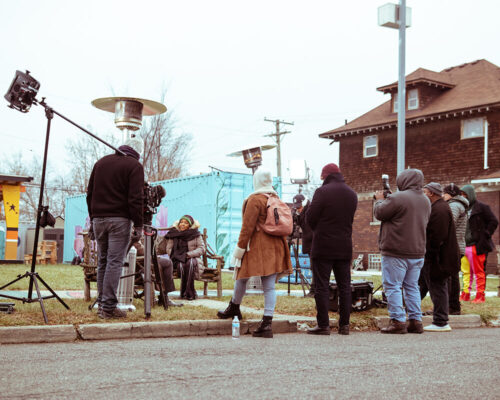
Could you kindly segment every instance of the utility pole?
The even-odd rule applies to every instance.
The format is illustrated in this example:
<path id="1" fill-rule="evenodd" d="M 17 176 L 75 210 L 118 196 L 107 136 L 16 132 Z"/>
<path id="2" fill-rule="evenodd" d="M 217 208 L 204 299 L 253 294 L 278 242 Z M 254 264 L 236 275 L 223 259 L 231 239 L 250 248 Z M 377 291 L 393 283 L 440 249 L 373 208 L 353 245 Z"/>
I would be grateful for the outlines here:
<path id="1" fill-rule="evenodd" d="M 271 134 L 265 135 L 263 136 L 268 137 L 272 137 L 274 138 L 277 145 L 277 175 L 281 180 L 281 148 L 280 146 L 281 142 L 280 137 L 285 134 L 292 133 L 289 131 L 280 131 L 280 124 L 294 125 L 294 122 L 286 122 L 282 120 L 273 120 L 265 118 L 264 117 L 264 121 L 268 122 L 272 122 L 275 123 L 276 128 L 276 132 Z"/>

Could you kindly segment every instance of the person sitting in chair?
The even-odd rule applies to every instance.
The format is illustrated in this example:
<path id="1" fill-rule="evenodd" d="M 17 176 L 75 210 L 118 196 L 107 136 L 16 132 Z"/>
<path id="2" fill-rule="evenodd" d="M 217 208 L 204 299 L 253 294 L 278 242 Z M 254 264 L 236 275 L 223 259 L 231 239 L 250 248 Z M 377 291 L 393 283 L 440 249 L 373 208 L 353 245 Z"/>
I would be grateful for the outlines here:
<path id="1" fill-rule="evenodd" d="M 200 224 L 189 215 L 185 215 L 175 222 L 174 221 L 173 227 L 159 242 L 157 248 L 158 259 L 161 273 L 165 277 L 172 276 L 173 267 L 176 269 L 181 279 L 180 297 L 189 300 L 193 300 L 198 297 L 194 285 L 194 280 L 198 279 L 203 269 L 203 264 L 201 258 L 205 251 L 205 246 L 199 231 Z M 176 289 L 171 286 L 164 279 L 164 285 L 167 292 Z"/>

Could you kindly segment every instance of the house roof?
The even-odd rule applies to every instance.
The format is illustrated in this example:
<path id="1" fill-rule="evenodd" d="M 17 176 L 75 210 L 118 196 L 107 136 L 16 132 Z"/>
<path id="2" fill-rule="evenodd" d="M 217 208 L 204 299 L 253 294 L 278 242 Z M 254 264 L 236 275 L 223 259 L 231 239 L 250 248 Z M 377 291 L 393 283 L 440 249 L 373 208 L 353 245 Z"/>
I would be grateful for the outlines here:
<path id="1" fill-rule="evenodd" d="M 486 111 L 495 107 L 500 107 L 500 68 L 483 59 L 446 69 L 440 72 L 435 72 L 420 68 L 408 75 L 406 85 L 411 86 L 417 83 L 422 83 L 428 85 L 434 85 L 443 89 L 443 93 L 422 108 L 406 111 L 406 122 L 410 124 L 414 122 L 424 122 L 428 119 L 436 119 L 452 117 L 459 113 L 471 114 L 475 112 Z M 347 124 L 319 135 L 324 138 L 335 139 L 341 136 L 362 133 L 382 129 L 391 128 L 397 125 L 397 113 L 392 112 L 390 99 L 384 103 L 355 119 Z M 397 91 L 397 82 L 377 88 L 385 93 Z"/>
<path id="2" fill-rule="evenodd" d="M 21 182 L 31 182 L 33 179 L 33 177 L 14 175 L 0 174 L 0 184 L 9 184 Z"/>
<path id="3" fill-rule="evenodd" d="M 420 68 L 405 77 L 406 86 L 410 86 L 414 85 L 418 83 L 424 83 L 443 88 L 451 88 L 455 86 L 450 77 L 443 74 L 422 68 Z M 398 83 L 397 81 L 387 85 L 378 88 L 376 89 L 385 93 L 397 92 L 398 87 Z"/>

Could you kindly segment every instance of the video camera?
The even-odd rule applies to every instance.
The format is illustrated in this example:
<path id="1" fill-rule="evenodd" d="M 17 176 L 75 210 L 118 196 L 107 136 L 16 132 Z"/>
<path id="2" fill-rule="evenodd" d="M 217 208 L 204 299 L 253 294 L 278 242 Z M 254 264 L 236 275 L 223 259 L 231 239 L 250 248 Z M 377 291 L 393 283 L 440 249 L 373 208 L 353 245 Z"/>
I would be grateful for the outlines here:
<path id="1" fill-rule="evenodd" d="M 392 194 L 389 183 L 389 175 L 387 174 L 382 174 L 382 185 L 384 200 L 390 194 Z M 373 197 L 375 200 L 375 195 Z"/>
<path id="2" fill-rule="evenodd" d="M 145 182 L 143 195 L 144 197 L 143 207 L 143 211 L 144 225 L 151 225 L 153 215 L 157 213 L 157 208 L 161 203 L 162 198 L 165 197 L 166 193 L 165 189 L 160 185 L 151 186 L 148 182 Z"/>

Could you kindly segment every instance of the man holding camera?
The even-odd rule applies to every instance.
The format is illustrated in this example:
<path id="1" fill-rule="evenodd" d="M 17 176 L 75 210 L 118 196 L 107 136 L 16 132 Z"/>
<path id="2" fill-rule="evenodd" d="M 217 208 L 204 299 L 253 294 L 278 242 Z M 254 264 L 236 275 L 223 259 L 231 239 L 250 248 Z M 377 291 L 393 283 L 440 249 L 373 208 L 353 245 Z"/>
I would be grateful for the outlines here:
<path id="1" fill-rule="evenodd" d="M 117 153 L 105 156 L 96 162 L 90 177 L 87 192 L 87 203 L 89 215 L 91 219 L 91 228 L 89 234 L 94 236 L 97 243 L 98 257 L 97 282 L 98 296 L 97 300 L 99 317 L 106 319 L 127 317 L 125 312 L 117 308 L 118 301 L 116 295 L 122 270 L 125 255 L 130 240 L 132 223 L 134 224 L 134 235 L 139 237 L 142 233 L 143 219 L 143 204 L 144 174 L 143 167 L 139 161 L 143 146 L 142 140 L 135 138 L 129 140 L 118 149 L 125 154 Z"/>
<path id="2" fill-rule="evenodd" d="M 306 221 L 313 231 L 313 236 L 311 253 L 313 272 L 315 283 L 315 297 L 317 312 L 317 326 L 308 330 L 308 334 L 323 335 L 330 335 L 328 310 L 329 306 L 329 282 L 332 268 L 339 291 L 339 317 L 338 334 L 349 335 L 349 323 L 352 304 L 351 297 L 351 281 L 350 266 L 352 255 L 352 225 L 358 201 L 357 194 L 346 184 L 338 166 L 332 163 L 324 167 L 321 174 L 323 185 L 316 190 L 311 203 L 306 213 Z"/>
<path id="3" fill-rule="evenodd" d="M 391 320 L 388 327 L 381 329 L 381 333 L 398 334 L 423 332 L 420 295 L 418 281 L 421 269 L 424 263 L 424 257 L 426 249 L 426 229 L 431 211 L 431 203 L 423 193 L 422 188 L 424 181 L 423 173 L 417 169 L 406 169 L 397 176 L 396 181 L 399 191 L 384 198 L 384 191 L 380 190 L 375 193 L 374 215 L 381 223 L 379 238 L 379 246 L 382 257 L 382 276 L 384 291 L 387 297 L 389 316 Z M 402 304 L 403 294 L 410 322 L 406 327 L 406 314 Z"/>

